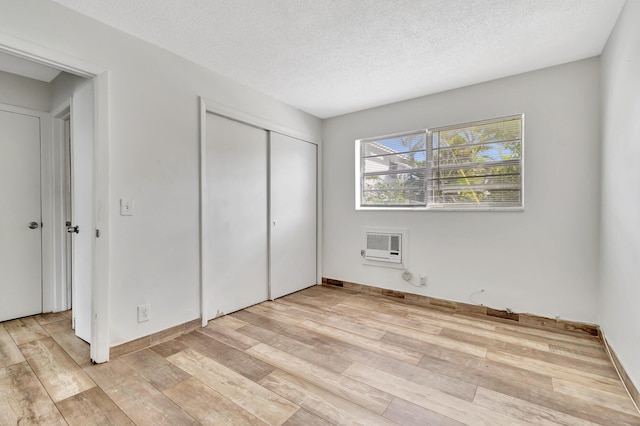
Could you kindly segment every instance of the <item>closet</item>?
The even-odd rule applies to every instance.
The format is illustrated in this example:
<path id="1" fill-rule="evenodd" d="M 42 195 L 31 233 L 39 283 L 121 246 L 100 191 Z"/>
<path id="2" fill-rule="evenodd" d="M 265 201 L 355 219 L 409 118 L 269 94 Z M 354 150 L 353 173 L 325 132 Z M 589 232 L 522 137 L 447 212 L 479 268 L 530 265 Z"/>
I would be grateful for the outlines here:
<path id="1" fill-rule="evenodd" d="M 206 116 L 206 134 L 203 152 L 203 225 L 202 246 L 204 311 L 208 319 L 233 312 L 263 301 L 277 298 L 316 284 L 317 184 L 317 148 L 314 144 L 208 112 Z"/>
<path id="2" fill-rule="evenodd" d="M 316 145 L 287 136 L 271 132 L 270 143 L 270 261 L 270 298 L 274 299 L 308 287 L 316 283 L 316 230 L 317 200 Z"/>

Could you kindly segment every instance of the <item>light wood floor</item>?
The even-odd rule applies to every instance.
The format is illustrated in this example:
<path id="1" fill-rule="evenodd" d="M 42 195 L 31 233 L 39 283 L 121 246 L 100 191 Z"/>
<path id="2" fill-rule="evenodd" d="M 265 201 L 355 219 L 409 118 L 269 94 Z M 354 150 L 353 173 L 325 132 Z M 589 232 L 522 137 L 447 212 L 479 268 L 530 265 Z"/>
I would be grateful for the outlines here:
<path id="1" fill-rule="evenodd" d="M 341 424 L 464 425 L 640 425 L 640 418 L 597 338 L 530 328 L 486 318 L 457 315 L 412 305 L 397 300 L 328 287 L 314 287 L 272 302 L 266 302 L 210 322 L 208 327 L 100 365 L 90 365 L 87 345 L 74 337 L 66 314 L 49 314 L 0 323 L 0 424 L 142 424 L 154 425 L 205 424 L 220 425 L 260 424 L 315 425 Z"/>

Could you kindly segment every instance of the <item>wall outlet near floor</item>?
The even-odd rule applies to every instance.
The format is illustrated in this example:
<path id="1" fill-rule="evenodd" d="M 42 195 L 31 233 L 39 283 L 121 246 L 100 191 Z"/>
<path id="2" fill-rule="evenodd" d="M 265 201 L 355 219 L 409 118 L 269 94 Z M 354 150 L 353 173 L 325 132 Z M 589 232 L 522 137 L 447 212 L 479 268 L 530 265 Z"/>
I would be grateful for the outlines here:
<path id="1" fill-rule="evenodd" d="M 138 323 L 142 322 L 149 321 L 150 317 L 150 307 L 149 303 L 144 305 L 140 305 L 137 307 L 138 319 Z"/>

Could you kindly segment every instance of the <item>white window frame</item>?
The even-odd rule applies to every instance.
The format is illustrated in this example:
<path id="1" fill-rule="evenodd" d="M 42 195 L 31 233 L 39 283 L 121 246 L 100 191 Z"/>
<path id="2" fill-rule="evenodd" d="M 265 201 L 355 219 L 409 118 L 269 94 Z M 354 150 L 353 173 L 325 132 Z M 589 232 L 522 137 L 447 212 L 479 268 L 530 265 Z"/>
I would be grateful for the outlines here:
<path id="1" fill-rule="evenodd" d="M 397 133 L 386 135 L 359 139 L 355 141 L 355 210 L 425 211 L 457 211 L 472 212 L 485 211 L 508 212 L 524 212 L 525 200 L 525 169 L 524 165 L 525 149 L 525 119 L 524 114 L 511 115 L 486 119 L 464 123 Z M 363 161 L 361 149 L 363 143 L 422 133 L 426 133 L 426 176 L 430 176 L 431 172 L 430 161 L 432 157 L 432 136 L 434 132 L 508 120 L 521 119 L 521 129 L 520 184 L 520 194 L 521 202 L 519 206 L 494 206 L 480 205 L 476 207 L 471 206 L 463 207 L 431 204 L 425 178 L 425 205 L 402 205 L 370 206 L 361 204 L 362 197 Z"/>

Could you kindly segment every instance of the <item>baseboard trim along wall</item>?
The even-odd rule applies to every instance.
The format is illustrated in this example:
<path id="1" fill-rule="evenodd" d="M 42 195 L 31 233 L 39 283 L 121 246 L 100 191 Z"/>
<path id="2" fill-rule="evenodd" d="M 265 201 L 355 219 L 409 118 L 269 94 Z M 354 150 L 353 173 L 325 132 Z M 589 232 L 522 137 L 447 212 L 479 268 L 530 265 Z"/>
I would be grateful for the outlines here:
<path id="1" fill-rule="evenodd" d="M 620 361 L 617 355 L 613 349 L 609 344 L 602 330 L 600 330 L 600 338 L 615 368 L 625 387 L 631 398 L 634 402 L 639 412 L 640 410 L 640 392 L 633 382 L 630 378 Z"/>
<path id="2" fill-rule="evenodd" d="M 140 338 L 110 348 L 110 359 L 112 359 L 164 342 L 202 327 L 202 320 L 199 318 Z"/>
<path id="3" fill-rule="evenodd" d="M 599 336 L 599 326 L 591 324 L 544 317 L 523 313 L 517 313 L 494 309 L 483 305 L 477 305 L 434 298 L 426 296 L 381 288 L 323 277 L 322 281 L 323 285 L 339 287 L 371 294 L 376 294 L 404 300 L 407 302 L 444 311 L 486 316 L 498 319 L 511 321 L 537 328 L 552 329 L 562 332 L 584 334 L 595 336 Z"/>

